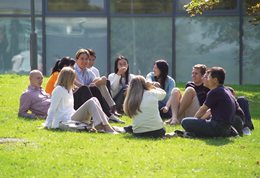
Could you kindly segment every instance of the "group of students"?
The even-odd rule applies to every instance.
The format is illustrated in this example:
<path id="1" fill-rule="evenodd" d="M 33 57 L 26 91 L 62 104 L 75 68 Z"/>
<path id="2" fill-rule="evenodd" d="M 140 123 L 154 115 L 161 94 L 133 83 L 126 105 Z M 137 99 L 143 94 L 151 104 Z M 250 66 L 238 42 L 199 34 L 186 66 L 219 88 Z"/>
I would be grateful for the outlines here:
<path id="1" fill-rule="evenodd" d="M 168 75 L 168 62 L 162 59 L 155 61 L 153 69 L 146 77 L 129 73 L 129 67 L 127 58 L 123 56 L 118 56 L 115 61 L 114 72 L 108 75 L 108 78 L 104 76 L 100 76 L 99 70 L 94 67 L 96 56 L 95 52 L 91 49 L 79 49 L 76 53 L 75 60 L 69 57 L 65 57 L 57 61 L 53 68 L 52 73 L 46 85 L 46 91 L 41 88 L 43 77 L 40 71 L 36 70 L 31 71 L 29 76 L 30 84 L 27 90 L 21 95 L 20 100 L 19 116 L 34 118 L 41 117 L 46 119 L 44 126 L 46 128 L 60 128 L 60 124 L 66 122 L 75 121 L 87 124 L 92 126 L 94 130 L 115 134 L 119 132 L 129 132 L 138 137 L 149 137 L 158 138 L 170 136 L 174 134 L 167 134 L 164 125 L 162 118 L 170 118 L 164 123 L 169 125 L 181 124 L 185 131 L 191 135 L 199 137 L 205 137 L 229 136 L 237 130 L 240 134 L 243 127 L 248 127 L 253 130 L 252 125 L 242 124 L 245 116 L 237 101 L 228 88 L 224 86 L 225 74 L 225 70 L 220 67 L 214 67 L 207 69 L 206 65 L 200 64 L 195 65 L 192 70 L 192 81 L 187 83 L 186 88 L 183 94 L 176 86 L 174 79 Z M 133 119 L 132 125 L 123 128 L 110 126 L 109 121 L 124 123 L 119 117 L 124 113 Z M 245 98 L 243 98 L 244 109 L 249 116 L 248 104 Z"/>
<path id="2" fill-rule="evenodd" d="M 52 70 L 52 73 L 46 85 L 46 92 L 41 88 L 43 78 L 42 73 L 38 70 L 34 70 L 30 72 L 30 84 L 27 90 L 21 95 L 20 100 L 19 116 L 34 118 L 41 117 L 46 118 L 45 127 L 48 128 L 59 128 L 61 122 L 65 122 L 71 120 L 79 121 L 89 123 L 91 118 L 95 128 L 99 128 L 95 122 L 96 119 L 101 119 L 121 123 L 125 122 L 118 118 L 121 116 L 123 110 L 122 107 L 124 99 L 126 85 L 127 85 L 133 75 L 129 75 L 128 60 L 123 56 L 118 56 L 115 62 L 115 73 L 109 74 L 110 81 L 104 76 L 100 77 L 99 70 L 93 66 L 95 62 L 96 56 L 95 52 L 91 49 L 79 49 L 76 53 L 75 60 L 69 57 L 65 57 L 60 60 L 58 60 Z M 101 108 L 95 118 L 93 111 L 96 110 L 90 109 L 87 114 L 82 111 L 86 111 L 86 109 L 81 109 L 91 100 L 95 101 L 97 107 Z M 76 73 L 71 86 L 69 79 L 72 74 L 69 75 L 69 69 Z M 66 89 L 70 95 L 65 95 L 62 89 Z M 110 128 L 109 132 L 111 131 L 111 127 L 108 122 L 102 125 L 108 125 Z M 75 110 L 76 115 L 81 118 L 75 118 L 73 110 Z M 38 109 L 37 105 L 43 106 L 45 108 Z M 63 75 L 67 76 L 61 81 Z M 102 130 L 106 131 L 107 130 L 102 128 L 97 130 Z M 86 115 L 84 119 L 81 115 Z M 121 113 L 116 112 L 121 110 Z"/>

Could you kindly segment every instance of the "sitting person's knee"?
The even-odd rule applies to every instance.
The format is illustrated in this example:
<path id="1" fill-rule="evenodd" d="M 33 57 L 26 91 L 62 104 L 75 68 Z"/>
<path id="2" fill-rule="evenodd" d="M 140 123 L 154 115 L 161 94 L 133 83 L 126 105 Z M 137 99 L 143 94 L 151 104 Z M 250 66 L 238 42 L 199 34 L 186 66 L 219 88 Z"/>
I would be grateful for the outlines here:
<path id="1" fill-rule="evenodd" d="M 190 122 L 190 118 L 186 117 L 187 118 L 183 118 L 181 122 L 182 127 L 185 129 L 186 129 Z"/>
<path id="2" fill-rule="evenodd" d="M 187 87 L 185 90 L 186 93 L 189 93 L 196 94 L 196 92 L 194 88 L 192 87 Z"/>
<path id="3" fill-rule="evenodd" d="M 247 102 L 248 104 L 248 99 L 244 96 L 239 96 L 237 99 L 238 102 Z"/>
<path id="4" fill-rule="evenodd" d="M 181 92 L 179 88 L 173 88 L 171 92 L 172 95 L 181 94 Z"/>
<path id="5" fill-rule="evenodd" d="M 191 127 L 192 126 L 197 122 L 197 118 L 193 117 L 186 117 L 182 119 L 181 123 L 182 127 L 186 130 L 186 129 Z"/>

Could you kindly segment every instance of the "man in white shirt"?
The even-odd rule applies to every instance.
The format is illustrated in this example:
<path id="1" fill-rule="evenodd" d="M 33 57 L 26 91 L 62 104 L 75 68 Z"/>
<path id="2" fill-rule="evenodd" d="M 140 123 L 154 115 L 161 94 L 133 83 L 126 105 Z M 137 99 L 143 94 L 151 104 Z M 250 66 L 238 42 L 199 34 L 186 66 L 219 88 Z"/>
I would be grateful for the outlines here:
<path id="1" fill-rule="evenodd" d="M 95 75 L 96 77 L 100 77 L 100 73 L 98 69 L 94 66 L 96 59 L 96 54 L 94 50 L 88 48 L 87 50 L 89 53 L 90 54 L 88 63 L 87 64 L 87 68 L 91 70 Z"/>
<path id="2" fill-rule="evenodd" d="M 109 107 L 110 107 L 112 112 L 110 117 L 108 111 L 107 113 L 104 105 L 105 101 L 100 101 L 101 104 L 104 111 L 108 116 L 110 119 L 114 121 L 124 123 L 119 118 L 115 117 L 113 110 L 115 103 L 111 97 L 108 91 L 106 86 L 103 84 L 103 80 L 95 76 L 95 75 L 89 68 L 88 70 L 87 64 L 89 61 L 89 52 L 85 49 L 80 49 L 76 54 L 75 72 L 77 76 L 77 80 L 76 85 L 79 87 L 83 86 L 87 86 L 91 90 L 92 94 L 100 100 L 101 97 L 99 97 L 95 94 L 100 93 L 101 93 Z"/>

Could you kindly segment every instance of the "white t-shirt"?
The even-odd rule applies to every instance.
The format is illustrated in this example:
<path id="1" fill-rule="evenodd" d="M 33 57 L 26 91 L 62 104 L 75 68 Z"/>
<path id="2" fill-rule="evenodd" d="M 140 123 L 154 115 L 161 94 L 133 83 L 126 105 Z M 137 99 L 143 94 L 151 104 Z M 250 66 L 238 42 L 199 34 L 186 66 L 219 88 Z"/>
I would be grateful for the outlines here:
<path id="1" fill-rule="evenodd" d="M 95 75 L 96 77 L 100 77 L 100 73 L 98 69 L 96 67 L 92 66 L 90 69 Z"/>
<path id="2" fill-rule="evenodd" d="M 115 97 L 122 88 L 124 86 L 120 84 L 120 80 L 121 76 L 114 73 L 110 73 L 112 74 L 109 74 L 108 79 L 110 81 L 111 89 L 111 93 L 112 97 Z M 130 84 L 130 82 L 134 76 L 133 74 L 129 74 L 129 79 L 128 84 Z M 122 83 L 123 84 L 125 84 L 125 78 L 123 78 Z"/>

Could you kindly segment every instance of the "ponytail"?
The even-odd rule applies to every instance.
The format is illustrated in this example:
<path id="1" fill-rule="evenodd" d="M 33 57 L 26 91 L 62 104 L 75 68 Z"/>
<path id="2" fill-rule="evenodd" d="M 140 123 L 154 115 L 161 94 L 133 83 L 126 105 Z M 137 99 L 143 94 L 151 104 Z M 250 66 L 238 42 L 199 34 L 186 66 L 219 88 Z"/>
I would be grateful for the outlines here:
<path id="1" fill-rule="evenodd" d="M 61 60 L 60 59 L 56 61 L 55 65 L 52 70 L 52 74 L 55 72 L 59 72 L 60 71 L 59 66 Z"/>

